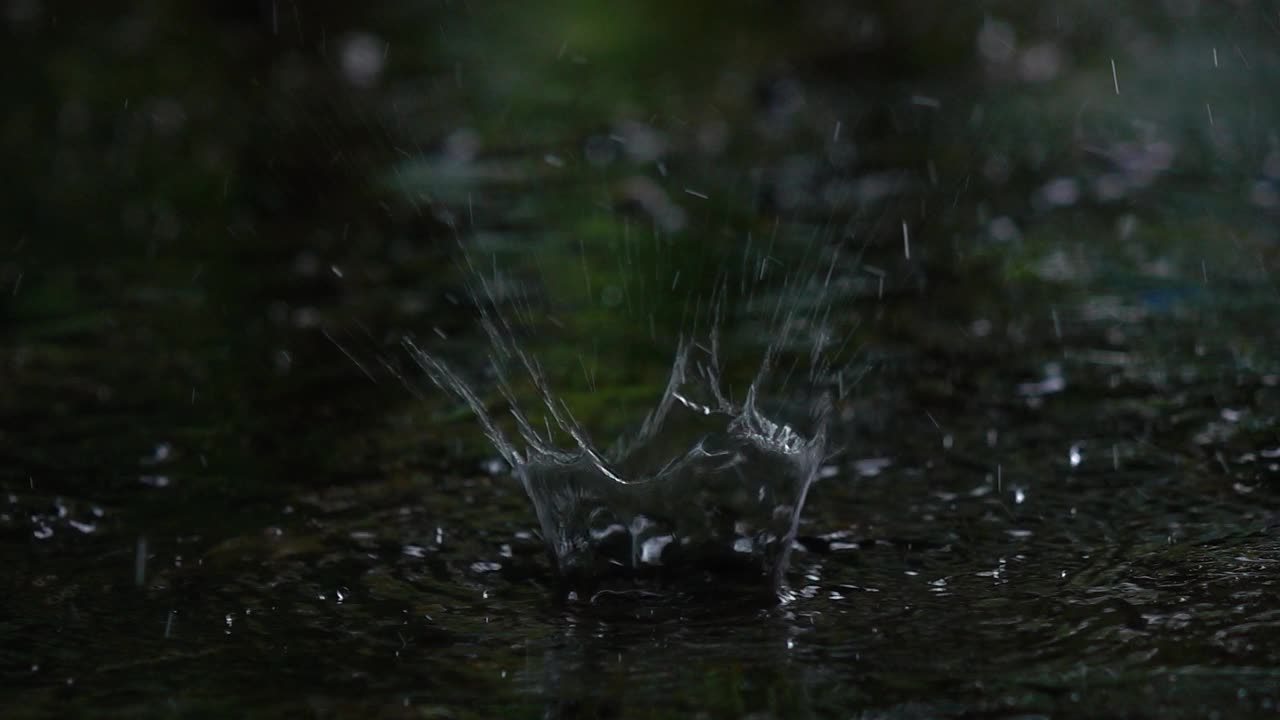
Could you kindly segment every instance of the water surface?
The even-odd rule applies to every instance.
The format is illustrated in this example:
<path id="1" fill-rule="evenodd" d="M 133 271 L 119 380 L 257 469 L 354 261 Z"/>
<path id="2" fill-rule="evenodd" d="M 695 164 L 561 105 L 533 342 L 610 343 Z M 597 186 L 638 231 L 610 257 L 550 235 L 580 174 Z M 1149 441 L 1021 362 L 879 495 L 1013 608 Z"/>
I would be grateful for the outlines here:
<path id="1" fill-rule="evenodd" d="M 1099 2 L 1041 12 L 1013 4 L 912 13 L 877 2 L 859 10 L 623 4 L 612 14 L 565 2 L 541 12 L 395 3 L 380 14 L 254 2 L 185 11 L 148 3 L 124 17 L 69 16 L 30 2 L 4 16 L 13 46 L 42 62 L 16 81 L 2 142 L 24 184 L 6 194 L 0 274 L 0 581 L 0 699 L 6 718 L 79 715 L 493 717 L 1237 717 L 1274 715 L 1280 702 L 1280 340 L 1276 217 L 1280 178 L 1273 36 L 1262 8 L 1164 2 L 1131 15 Z M 806 311 L 768 259 L 803 259 L 839 298 L 829 319 L 850 342 L 851 371 L 835 396 L 827 458 L 802 514 L 787 580 L 796 597 L 778 606 L 636 597 L 564 602 L 528 499 L 463 403 L 431 386 L 398 345 L 408 335 L 474 378 L 486 404 L 503 398 L 483 377 L 489 344 L 470 294 L 463 249 L 501 283 L 494 305 L 532 320 L 528 343 L 583 426 L 607 438 L 661 397 L 676 341 L 729 262 L 751 257 L 759 289 L 741 295 L 724 343 L 748 379 L 768 335 L 770 299 Z"/>

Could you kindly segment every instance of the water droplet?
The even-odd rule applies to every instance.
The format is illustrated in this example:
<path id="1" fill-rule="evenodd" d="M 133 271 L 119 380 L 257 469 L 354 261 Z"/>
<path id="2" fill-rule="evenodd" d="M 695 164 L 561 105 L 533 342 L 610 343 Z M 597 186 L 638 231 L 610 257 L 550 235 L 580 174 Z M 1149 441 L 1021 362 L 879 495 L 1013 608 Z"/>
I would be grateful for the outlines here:
<path id="1" fill-rule="evenodd" d="M 92 523 L 85 523 L 74 520 L 69 521 L 69 525 L 83 534 L 88 534 L 93 533 L 96 529 L 96 525 Z"/>
<path id="2" fill-rule="evenodd" d="M 893 462 L 891 458 L 867 458 L 854 461 L 854 467 L 859 476 L 864 477 L 874 477 L 878 475 Z"/>
<path id="3" fill-rule="evenodd" d="M 1083 459 L 1081 448 L 1077 443 L 1070 446 L 1068 456 L 1069 463 L 1072 468 L 1078 467 L 1081 463 Z"/>

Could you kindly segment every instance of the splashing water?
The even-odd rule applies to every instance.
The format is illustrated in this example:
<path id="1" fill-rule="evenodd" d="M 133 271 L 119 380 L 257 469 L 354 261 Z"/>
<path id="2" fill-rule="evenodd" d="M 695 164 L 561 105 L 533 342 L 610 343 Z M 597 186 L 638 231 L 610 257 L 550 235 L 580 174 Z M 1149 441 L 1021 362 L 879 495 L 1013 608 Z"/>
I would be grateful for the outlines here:
<path id="1" fill-rule="evenodd" d="M 540 362 L 518 344 L 507 318 L 480 307 L 481 323 L 490 341 L 489 365 L 524 449 L 511 440 L 477 394 L 447 363 L 405 338 L 405 348 L 436 385 L 464 401 L 479 420 L 488 439 L 514 470 L 534 506 L 543 535 L 561 576 L 573 591 L 589 591 L 654 580 L 665 586 L 723 588 L 723 581 L 785 594 L 785 574 L 805 497 L 825 457 L 834 376 L 828 356 L 828 332 L 817 320 L 818 312 L 803 318 L 796 310 L 776 313 L 781 319 L 740 404 L 733 402 L 722 377 L 720 325 L 723 291 L 711 301 L 713 318 L 708 332 L 678 341 L 667 386 L 638 427 L 605 449 L 596 444 L 565 402 L 553 392 Z M 794 372 L 789 372 L 773 396 L 765 396 L 781 353 L 803 329 L 810 333 L 807 383 L 782 394 Z M 512 379 L 518 375 L 532 383 L 534 409 L 546 414 L 541 432 L 518 397 Z M 481 279 L 486 299 L 494 297 Z"/>

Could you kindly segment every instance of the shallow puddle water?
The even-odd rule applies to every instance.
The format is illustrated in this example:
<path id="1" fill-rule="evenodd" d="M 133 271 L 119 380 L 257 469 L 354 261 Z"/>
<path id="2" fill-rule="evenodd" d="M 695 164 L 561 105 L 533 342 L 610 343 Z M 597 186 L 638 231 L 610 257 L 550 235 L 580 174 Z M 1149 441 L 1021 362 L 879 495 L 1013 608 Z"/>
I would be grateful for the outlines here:
<path id="1" fill-rule="evenodd" d="M 393 2 L 377 9 L 319 9 L 284 3 L 140 4 L 122 19 L 17 2 L 2 17 L 14 48 L 42 62 L 15 80 L 0 138 L 22 183 L 5 194 L 0 271 L 0 708 L 3 718 L 86 716 L 524 718 L 1272 717 L 1280 710 L 1280 125 L 1273 15 L 1252 4 L 1155 3 L 1139 8 L 936 3 L 917 13 L 887 2 L 758 7 L 750 3 L 504 6 Z"/>

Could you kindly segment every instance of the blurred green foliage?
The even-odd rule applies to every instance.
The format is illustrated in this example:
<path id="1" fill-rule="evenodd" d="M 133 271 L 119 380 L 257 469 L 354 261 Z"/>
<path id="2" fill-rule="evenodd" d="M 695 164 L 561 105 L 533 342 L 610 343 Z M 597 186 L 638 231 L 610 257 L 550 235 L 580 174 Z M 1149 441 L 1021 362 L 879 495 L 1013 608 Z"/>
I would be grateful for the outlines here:
<path id="1" fill-rule="evenodd" d="M 1080 593 L 1129 580 L 1119 568 L 1162 579 L 1179 595 L 1236 606 L 1185 579 L 1246 551 L 1181 551 L 1185 566 L 1156 554 L 1179 531 L 1161 515 L 1179 497 L 1201 524 L 1186 532 L 1206 548 L 1238 527 L 1270 532 L 1239 505 L 1265 506 L 1280 373 L 1280 58 L 1274 1 L 776 2 L 141 0 L 128 4 L 11 0 L 0 11 L 5 70 L 0 152 L 9 181 L 0 196 L 0 485 L 20 510 L 2 510 L 0 564 L 24 583 L 5 598 L 0 647 L 4 683 L 25 691 L 37 714 L 74 690 L 34 673 L 21 647 L 130 712 L 163 712 L 165 691 L 217 716 L 256 702 L 263 715 L 284 714 L 274 682 L 312 694 L 316 714 L 400 710 L 401 695 L 378 697 L 360 674 L 422 687 L 423 715 L 492 686 L 499 667 L 546 670 L 551 689 L 584 698 L 556 710 L 647 715 L 653 693 L 609 664 L 608 689 L 554 684 L 614 651 L 568 633 L 545 658 L 529 660 L 521 637 L 560 636 L 559 613 L 517 599 L 484 606 L 465 567 L 531 526 L 520 494 L 489 477 L 473 478 L 470 459 L 488 454 L 468 413 L 408 372 L 396 342 L 406 334 L 428 341 L 491 394 L 468 257 L 572 406 L 590 426 L 609 427 L 648 409 L 668 372 L 673 343 L 722 282 L 732 363 L 753 369 L 774 301 L 812 308 L 821 292 L 836 298 L 830 321 L 876 381 L 854 389 L 840 409 L 845 445 L 933 468 L 939 433 L 956 436 L 947 492 L 952 526 L 908 525 L 877 552 L 919 559 L 912 532 L 1003 557 L 1011 542 L 998 522 L 1018 509 L 970 494 L 985 473 L 1039 480 L 1057 505 L 1030 506 L 1036 531 L 1056 512 L 1080 521 L 1036 547 L 1055 561 L 1085 538 L 1120 559 L 1100 570 L 1090 560 Z M 666 698 L 680 710 L 844 713 L 847 700 L 909 712 L 929 689 L 956 702 L 920 710 L 937 715 L 979 695 L 979 669 L 883 667 L 867 678 L 847 646 L 814 649 L 796 667 L 773 662 L 787 626 L 723 640 Z M 1056 709 L 1091 641 L 1075 639 L 1075 623 L 1114 629 L 1116 613 L 1035 605 L 1051 660 L 1034 667 L 1001 668 L 982 712 Z M 858 490 L 865 528 L 889 527 L 940 493 L 922 474 Z M 1161 477 L 1067 475 L 1054 464 L 1077 437 Z M 125 591 L 138 536 L 188 566 L 154 570 L 165 586 Z M 1115 677 L 1118 698 L 1087 698 L 1095 709 L 1146 712 L 1145 665 Z M 342 617 L 312 600 L 354 576 L 370 587 L 370 608 Z M 1004 630 L 978 589 L 941 634 Z M 867 552 L 844 569 L 888 586 L 919 566 Z M 224 640 L 225 615 L 282 604 L 283 630 L 236 615 L 249 640 Z M 461 539 L 447 560 L 404 556 L 440 527 Z M 460 606 L 445 628 L 399 637 L 404 607 L 436 618 Z M 155 645 L 178 594 L 191 647 Z M 53 507 L 103 510 L 97 535 L 67 528 Z M 1178 681 L 1186 694 L 1235 699 L 1234 689 L 1207 675 Z M 491 706 L 537 715 L 545 698 L 498 691 Z M 906 628 L 917 616 L 873 614 L 838 629 Z M 1046 399 L 1019 386 L 1070 376 L 1072 393 Z M 817 508 L 824 530 L 849 524 L 850 501 Z M 936 650 L 936 638 L 889 639 L 881 652 Z M 1211 625 L 1209 664 L 1235 662 Z M 46 514 L 59 533 L 43 546 L 31 538 Z M 398 666 L 407 639 L 423 653 Z M 1174 640 L 1150 640 L 1143 650 L 1177 648 Z"/>

